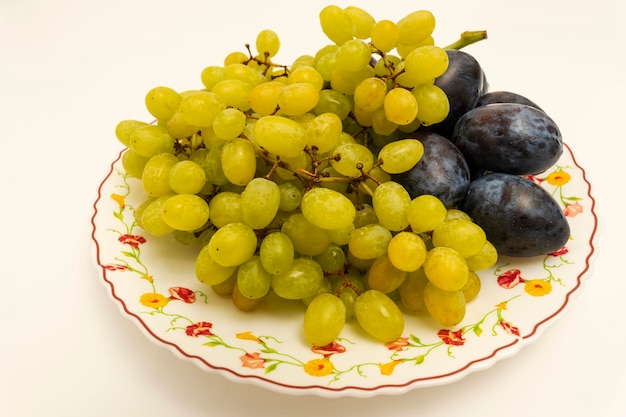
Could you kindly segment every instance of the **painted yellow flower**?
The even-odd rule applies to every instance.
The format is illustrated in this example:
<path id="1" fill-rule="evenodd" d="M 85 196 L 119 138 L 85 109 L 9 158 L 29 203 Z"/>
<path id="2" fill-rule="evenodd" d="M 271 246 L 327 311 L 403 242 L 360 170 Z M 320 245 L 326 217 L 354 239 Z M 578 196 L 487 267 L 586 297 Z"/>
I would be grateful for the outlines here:
<path id="1" fill-rule="evenodd" d="M 325 376 L 330 374 L 334 369 L 334 365 L 327 359 L 314 359 L 304 364 L 304 371 L 308 374 L 312 376 Z"/>
<path id="2" fill-rule="evenodd" d="M 552 291 L 552 286 L 550 282 L 544 280 L 536 279 L 532 280 L 526 281 L 525 286 L 525 290 L 529 295 L 538 297 L 539 296 L 543 296 L 548 294 Z"/>
<path id="3" fill-rule="evenodd" d="M 153 282 L 154 280 L 152 276 L 150 275 L 142 275 L 141 278 L 147 280 L 149 282 Z"/>
<path id="4" fill-rule="evenodd" d="M 505 301 L 500 303 L 496 306 L 498 310 L 506 310 L 507 308 L 507 301 Z"/>
<path id="5" fill-rule="evenodd" d="M 121 195 L 115 193 L 110 196 L 113 200 L 117 202 L 120 208 L 124 208 L 125 204 L 125 197 Z"/>
<path id="6" fill-rule="evenodd" d="M 560 170 L 558 170 L 551 173 L 546 177 L 546 181 L 551 185 L 556 186 L 561 186 L 566 184 L 571 180 L 571 176 L 567 172 Z"/>
<path id="7" fill-rule="evenodd" d="M 402 362 L 401 360 L 393 360 L 393 361 L 383 364 L 379 363 L 378 365 L 380 369 L 381 374 L 387 376 L 391 375 L 393 372 L 396 366 Z"/>
<path id="8" fill-rule="evenodd" d="M 249 340 L 254 341 L 258 343 L 262 343 L 262 341 L 257 337 L 252 334 L 252 332 L 248 331 L 244 332 L 235 334 L 237 338 L 243 340 Z"/>
<path id="9" fill-rule="evenodd" d="M 156 308 L 162 307 L 166 305 L 169 300 L 164 296 L 158 293 L 146 293 L 140 296 L 140 303 L 147 307 Z"/>

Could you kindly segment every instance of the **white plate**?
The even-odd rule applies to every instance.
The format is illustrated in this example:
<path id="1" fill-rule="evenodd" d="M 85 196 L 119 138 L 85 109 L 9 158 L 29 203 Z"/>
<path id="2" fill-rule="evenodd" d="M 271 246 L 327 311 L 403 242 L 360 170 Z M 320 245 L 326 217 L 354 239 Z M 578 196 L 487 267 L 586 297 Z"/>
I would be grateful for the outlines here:
<path id="1" fill-rule="evenodd" d="M 172 237 L 158 238 L 150 236 L 133 223 L 133 210 L 145 199 L 139 181 L 125 176 L 118 156 L 100 186 L 92 220 L 95 262 L 109 294 L 125 316 L 137 324 L 151 340 L 170 349 L 184 359 L 236 381 L 255 384 L 275 391 L 292 394 L 312 394 L 329 397 L 347 396 L 366 397 L 381 394 L 399 394 L 415 388 L 451 383 L 474 371 L 488 368 L 498 360 L 514 355 L 526 344 L 538 338 L 543 330 L 563 314 L 583 288 L 584 281 L 589 273 L 597 226 L 594 202 L 583 168 L 578 165 L 567 146 L 559 163 L 535 179 L 560 201 L 570 224 L 572 238 L 561 253 L 526 259 L 500 259 L 495 268 L 480 273 L 483 286 L 479 297 L 469 304 L 465 321 L 452 328 L 444 328 L 425 316 L 406 314 L 406 327 L 402 338 L 391 344 L 378 343 L 365 336 L 355 323 L 348 323 L 337 342 L 325 349 L 312 349 L 303 339 L 301 327 L 304 311 L 304 303 L 280 301 L 267 303 L 259 310 L 248 313 L 238 312 L 229 299 L 215 295 L 210 288 L 197 280 L 194 271 L 195 250 L 175 242 Z"/>

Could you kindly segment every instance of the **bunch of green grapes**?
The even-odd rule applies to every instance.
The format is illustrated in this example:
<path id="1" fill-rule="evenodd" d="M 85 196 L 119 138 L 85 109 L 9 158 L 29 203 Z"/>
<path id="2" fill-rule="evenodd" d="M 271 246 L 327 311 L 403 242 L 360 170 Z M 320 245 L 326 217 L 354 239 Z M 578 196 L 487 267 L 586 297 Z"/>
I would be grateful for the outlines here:
<path id="1" fill-rule="evenodd" d="M 387 342 L 399 338 L 404 329 L 403 311 L 427 311 L 435 320 L 447 325 L 458 323 L 465 312 L 465 303 L 477 295 L 481 283 L 474 271 L 492 266 L 497 255 L 478 226 L 458 212 L 450 213 L 434 195 L 411 198 L 403 186 L 391 180 L 391 175 L 408 171 L 423 158 L 423 144 L 410 136 L 420 126 L 439 122 L 447 116 L 449 107 L 446 95 L 433 81 L 448 68 L 446 49 L 435 46 L 432 36 L 436 20 L 428 10 L 411 13 L 397 22 L 377 21 L 361 8 L 328 6 L 320 12 L 320 26 L 332 43 L 295 59 L 290 66 L 273 63 L 281 44 L 276 32 L 261 30 L 254 46 L 246 45 L 246 52 L 234 52 L 225 57 L 222 64 L 208 66 L 201 71 L 199 88 L 182 91 L 163 86 L 154 87 L 145 95 L 145 106 L 155 121 L 122 120 L 116 127 L 116 137 L 127 147 L 121 161 L 128 175 L 138 179 L 147 197 L 134 213 L 137 224 L 153 236 L 173 235 L 177 242 L 197 249 L 195 268 L 197 279 L 221 295 L 230 295 L 237 308 L 248 312 L 271 299 L 270 295 L 303 303 L 306 308 L 303 320 L 304 338 L 313 345 L 323 346 L 336 339 L 347 321 L 356 321 L 376 339 Z"/>

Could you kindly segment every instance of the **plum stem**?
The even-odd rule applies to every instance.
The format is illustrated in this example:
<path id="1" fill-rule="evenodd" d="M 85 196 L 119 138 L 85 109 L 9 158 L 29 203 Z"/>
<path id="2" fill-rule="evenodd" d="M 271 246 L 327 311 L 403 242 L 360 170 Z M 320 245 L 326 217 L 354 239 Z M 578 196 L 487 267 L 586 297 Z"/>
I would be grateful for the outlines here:
<path id="1" fill-rule="evenodd" d="M 459 39 L 448 46 L 444 47 L 444 49 L 454 49 L 458 50 L 462 48 L 485 39 L 487 39 L 487 32 L 484 30 L 477 31 L 466 31 L 461 34 Z"/>

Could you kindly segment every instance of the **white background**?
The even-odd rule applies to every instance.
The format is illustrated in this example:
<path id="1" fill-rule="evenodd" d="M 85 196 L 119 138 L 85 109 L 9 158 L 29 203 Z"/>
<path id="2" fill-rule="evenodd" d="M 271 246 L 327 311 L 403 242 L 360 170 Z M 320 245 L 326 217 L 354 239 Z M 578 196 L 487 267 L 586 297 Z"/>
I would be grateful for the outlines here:
<path id="1" fill-rule="evenodd" d="M 232 383 L 221 375 L 206 372 L 149 341 L 109 298 L 93 263 L 90 220 L 98 186 L 121 148 L 113 134 L 116 123 L 125 118 L 150 119 L 142 104 L 146 91 L 159 84 L 182 90 L 200 87 L 199 72 L 207 65 L 220 64 L 226 53 L 243 48 L 262 29 L 271 28 L 280 35 L 283 47 L 276 60 L 288 63 L 298 55 L 313 53 L 325 43 L 316 15 L 326 3 L 317 1 L 152 1 L 0 0 L 0 237 L 0 415 L 9 417 L 148 416 L 384 416 L 530 416 L 626 417 L 626 361 L 624 341 L 626 279 L 624 269 L 622 204 L 624 143 L 624 34 L 619 27 L 626 16 L 625 3 L 618 0 L 542 0 L 336 1 L 341 6 L 353 4 L 368 10 L 377 19 L 397 20 L 412 10 L 431 9 L 437 18 L 436 43 L 446 45 L 467 29 L 487 29 L 490 39 L 466 49 L 481 62 L 493 89 L 514 90 L 534 100 L 557 121 L 567 142 L 590 178 L 601 224 L 593 272 L 566 315 L 516 355 L 449 385 L 414 390 L 400 396 L 331 399 L 278 394 L 254 385 Z"/>

